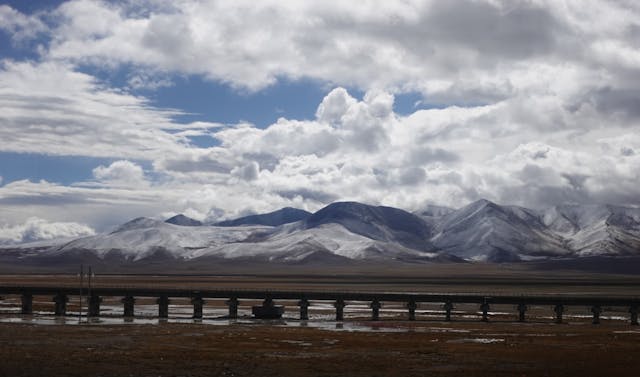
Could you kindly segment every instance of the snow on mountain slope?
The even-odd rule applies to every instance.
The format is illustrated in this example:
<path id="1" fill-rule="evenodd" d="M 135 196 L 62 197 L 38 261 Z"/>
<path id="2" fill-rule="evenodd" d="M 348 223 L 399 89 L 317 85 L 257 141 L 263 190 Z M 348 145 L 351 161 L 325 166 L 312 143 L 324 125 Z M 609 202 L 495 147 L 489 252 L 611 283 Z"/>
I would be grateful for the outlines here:
<path id="1" fill-rule="evenodd" d="M 365 260 L 396 259 L 407 260 L 428 259 L 436 255 L 409 249 L 395 243 L 374 240 L 351 232 L 340 224 L 330 223 L 307 229 L 302 229 L 295 227 L 291 229 L 281 229 L 266 239 L 259 242 L 238 242 L 192 251 L 188 256 L 193 258 L 205 256 L 213 256 L 227 258 L 257 258 L 270 261 L 297 262 L 301 261 L 319 253 L 355 260 Z"/>
<path id="2" fill-rule="evenodd" d="M 213 225 L 220 226 L 230 226 L 253 225 L 277 226 L 302 220 L 307 218 L 312 214 L 306 211 L 290 207 L 286 207 L 270 213 L 247 216 L 232 220 L 228 220 L 219 222 Z"/>
<path id="3" fill-rule="evenodd" d="M 166 222 L 166 223 L 183 226 L 203 226 L 202 222 L 199 221 L 186 216 L 182 214 L 178 214 L 178 215 L 172 217 L 164 221 Z"/>
<path id="4" fill-rule="evenodd" d="M 128 259 L 139 260 L 149 256 L 159 249 L 165 250 L 174 257 L 181 258 L 188 256 L 188 250 L 204 248 L 245 240 L 254 234 L 270 230 L 269 227 L 262 227 L 258 226 L 230 228 L 212 227 L 187 227 L 170 224 L 150 219 L 139 218 L 123 225 L 111 233 L 81 238 L 70 242 L 58 248 L 52 250 L 47 254 L 63 254 L 70 251 L 81 250 L 88 250 L 94 252 L 97 256 L 102 257 L 108 252 L 117 251 Z"/>
<path id="5" fill-rule="evenodd" d="M 432 251 L 433 248 L 429 241 L 431 230 L 428 224 L 419 217 L 408 212 L 396 208 L 380 206 L 372 206 L 354 202 L 336 202 L 327 206 L 313 214 L 304 221 L 304 228 L 309 229 L 326 224 L 339 224 L 351 232 L 378 241 L 398 243 L 404 247 L 424 251 Z"/>
<path id="6" fill-rule="evenodd" d="M 563 236 L 568 241 L 568 245 L 578 256 L 601 255 L 621 255 L 640 254 L 640 209 L 608 205 L 564 205 L 551 208 L 543 213 L 543 222 L 552 230 Z"/>
<path id="7" fill-rule="evenodd" d="M 453 260 L 460 258 L 479 261 L 502 262 L 540 258 L 550 256 L 639 255 L 640 251 L 640 209 L 610 206 L 565 205 L 538 212 L 516 206 L 501 206 L 484 199 L 454 211 L 435 209 L 424 216 L 418 216 L 396 208 L 371 206 L 352 202 L 334 203 L 299 221 L 286 223 L 278 226 L 248 225 L 231 227 L 211 226 L 182 226 L 147 218 L 137 218 L 122 225 L 112 232 L 78 239 L 49 241 L 35 245 L 22 245 L 0 248 L 7 255 L 62 257 L 90 253 L 102 258 L 120 257 L 135 261 L 167 256 L 178 259 L 211 258 L 299 263 L 316 262 L 344 263 L 349 260 L 369 260 L 373 261 L 398 260 L 413 262 L 437 259 Z"/>
<path id="8" fill-rule="evenodd" d="M 436 226 L 437 233 L 431 240 L 442 252 L 452 254 L 466 259 L 495 261 L 497 262 L 524 259 L 528 257 L 562 255 L 569 254 L 560 237 L 548 231 L 535 212 L 524 208 L 512 206 L 501 206 L 486 200 L 480 200 L 442 217 L 440 223 Z"/>

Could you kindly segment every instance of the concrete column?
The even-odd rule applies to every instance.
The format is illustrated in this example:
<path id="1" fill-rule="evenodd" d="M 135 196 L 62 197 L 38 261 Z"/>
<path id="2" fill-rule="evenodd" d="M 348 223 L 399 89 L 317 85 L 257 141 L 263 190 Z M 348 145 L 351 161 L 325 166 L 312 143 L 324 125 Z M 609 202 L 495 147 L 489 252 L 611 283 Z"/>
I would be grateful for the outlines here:
<path id="1" fill-rule="evenodd" d="M 414 321 L 416 319 L 415 312 L 417 308 L 417 304 L 414 300 L 410 300 L 407 304 L 407 308 L 409 312 L 409 319 L 410 321 Z"/>
<path id="2" fill-rule="evenodd" d="M 191 298 L 191 302 L 193 306 L 193 318 L 197 319 L 201 319 L 203 316 L 203 306 L 205 301 L 204 301 L 202 297 L 198 296 Z"/>
<path id="3" fill-rule="evenodd" d="M 97 295 L 92 294 L 89 298 L 89 303 L 88 316 L 91 317 L 98 317 L 100 314 L 100 305 L 102 301 L 101 297 Z"/>
<path id="4" fill-rule="evenodd" d="M 133 296 L 127 295 L 121 301 L 124 305 L 124 317 L 133 317 L 134 315 L 134 311 L 135 299 Z"/>
<path id="5" fill-rule="evenodd" d="M 308 312 L 309 302 L 305 297 L 298 302 L 298 304 L 300 308 L 300 320 L 308 320 Z"/>
<path id="6" fill-rule="evenodd" d="M 592 324 L 600 324 L 600 315 L 602 311 L 602 309 L 600 305 L 594 305 L 591 309 L 593 316 Z"/>
<path id="7" fill-rule="evenodd" d="M 562 304 L 558 304 L 554 306 L 554 311 L 556 315 L 555 323 L 557 324 L 561 324 L 563 321 L 564 306 Z"/>
<path id="8" fill-rule="evenodd" d="M 334 307 L 336 308 L 336 321 L 343 321 L 344 317 L 344 308 L 346 304 L 343 299 L 339 299 L 334 303 Z"/>
<path id="9" fill-rule="evenodd" d="M 24 314 L 32 314 L 33 310 L 33 295 L 30 293 L 23 293 L 21 297 L 21 313 Z"/>
<path id="10" fill-rule="evenodd" d="M 226 303 L 228 306 L 228 317 L 232 319 L 236 319 L 238 316 L 238 310 L 239 302 L 237 298 L 233 297 L 226 301 Z"/>
<path id="11" fill-rule="evenodd" d="M 629 311 L 630 315 L 630 324 L 636 326 L 638 325 L 638 305 L 634 304 L 630 307 Z"/>
<path id="12" fill-rule="evenodd" d="M 67 295 L 62 293 L 58 293 L 53 299 L 54 303 L 54 312 L 56 316 L 62 316 L 66 315 L 66 309 L 68 300 L 69 302 Z"/>
<path id="13" fill-rule="evenodd" d="M 169 306 L 170 301 L 168 297 L 169 296 L 163 295 L 157 299 L 158 309 L 158 317 L 161 318 L 168 318 Z"/>
<path id="14" fill-rule="evenodd" d="M 480 308 L 482 312 L 482 317 L 481 321 L 486 322 L 488 322 L 488 311 L 490 310 L 490 306 L 488 302 L 486 301 L 484 301 L 480 306 Z"/>
<path id="15" fill-rule="evenodd" d="M 374 321 L 378 321 L 379 319 L 379 310 L 381 307 L 382 306 L 378 299 L 374 299 L 370 305 L 370 306 L 372 310 L 372 320 Z"/>
<path id="16" fill-rule="evenodd" d="M 517 309 L 519 314 L 518 317 L 518 321 L 521 322 L 525 322 L 525 314 L 528 308 L 526 304 L 524 303 L 520 303 L 519 305 L 518 303 Z"/>
<path id="17" fill-rule="evenodd" d="M 451 322 L 451 314 L 452 310 L 454 307 L 451 301 L 448 301 L 444 303 L 443 307 L 445 311 L 445 321 L 449 322 L 450 320 Z"/>

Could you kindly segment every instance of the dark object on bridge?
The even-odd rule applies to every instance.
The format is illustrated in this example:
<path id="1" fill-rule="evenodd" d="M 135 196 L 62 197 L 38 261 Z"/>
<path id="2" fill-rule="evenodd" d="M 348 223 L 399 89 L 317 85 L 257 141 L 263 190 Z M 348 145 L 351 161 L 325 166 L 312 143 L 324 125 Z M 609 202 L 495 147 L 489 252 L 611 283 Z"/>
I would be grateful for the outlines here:
<path id="1" fill-rule="evenodd" d="M 597 305 L 596 305 L 592 307 L 591 311 L 593 315 L 593 319 L 592 324 L 600 324 L 600 315 L 602 311 L 602 310 L 601 306 Z"/>
<path id="2" fill-rule="evenodd" d="M 525 314 L 528 308 L 526 304 L 524 303 L 520 303 L 519 305 L 518 303 L 517 309 L 519 314 L 518 317 L 518 321 L 521 322 L 525 322 Z"/>
<path id="3" fill-rule="evenodd" d="M 134 315 L 134 310 L 135 298 L 130 295 L 126 295 L 122 300 L 123 305 L 124 303 L 124 317 L 133 317 Z"/>
<path id="4" fill-rule="evenodd" d="M 21 298 L 21 313 L 24 314 L 32 314 L 33 308 L 32 310 L 33 304 L 32 306 L 33 300 L 33 295 L 30 293 L 22 293 Z"/>
<path id="5" fill-rule="evenodd" d="M 281 318 L 284 312 L 284 306 L 274 304 L 272 298 L 266 298 L 261 306 L 252 306 L 252 313 L 255 318 L 262 319 L 277 319 Z"/>
<path id="6" fill-rule="evenodd" d="M 93 294 L 89 296 L 89 307 L 88 316 L 91 317 L 98 317 L 100 314 L 100 305 L 102 301 L 101 297 L 97 295 Z"/>
<path id="7" fill-rule="evenodd" d="M 168 297 L 169 296 L 162 295 L 157 299 L 158 309 L 158 314 L 159 318 L 168 318 L 168 308 L 170 301 Z"/>
<path id="8" fill-rule="evenodd" d="M 55 296 L 54 296 L 53 300 L 55 304 L 54 314 L 57 316 L 65 316 L 66 314 L 66 310 L 67 302 L 69 301 L 67 295 L 62 293 L 59 293 Z"/>

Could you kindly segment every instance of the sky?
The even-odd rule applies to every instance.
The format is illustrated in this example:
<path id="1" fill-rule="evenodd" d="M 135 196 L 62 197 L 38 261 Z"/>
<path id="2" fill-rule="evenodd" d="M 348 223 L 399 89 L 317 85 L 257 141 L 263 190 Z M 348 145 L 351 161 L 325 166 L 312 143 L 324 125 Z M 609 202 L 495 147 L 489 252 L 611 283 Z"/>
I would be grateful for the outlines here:
<path id="1" fill-rule="evenodd" d="M 416 211 L 432 203 L 457 208 L 481 198 L 538 209 L 566 203 L 640 206 L 640 3 L 632 0 L 477 0 L 331 1 L 240 0 L 0 1 L 0 243 L 15 243 L 104 232 L 137 216 L 165 218 L 180 212 L 199 220 L 214 221 L 291 206 L 314 211 L 333 201 L 352 200 Z"/>

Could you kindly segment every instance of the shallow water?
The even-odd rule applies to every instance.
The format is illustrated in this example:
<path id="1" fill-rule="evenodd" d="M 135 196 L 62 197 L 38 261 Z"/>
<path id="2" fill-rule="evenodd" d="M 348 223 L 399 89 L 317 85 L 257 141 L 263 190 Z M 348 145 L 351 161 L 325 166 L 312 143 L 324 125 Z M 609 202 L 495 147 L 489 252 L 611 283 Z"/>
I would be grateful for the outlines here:
<path id="1" fill-rule="evenodd" d="M 281 320 L 269 321 L 252 319 L 250 302 L 246 301 L 238 309 L 238 319 L 228 319 L 228 309 L 222 300 L 209 300 L 203 308 L 203 319 L 193 319 L 193 307 L 184 299 L 173 300 L 169 307 L 169 319 L 158 319 L 158 306 L 153 299 L 142 299 L 135 304 L 133 318 L 123 318 L 123 306 L 118 299 L 106 299 L 100 306 L 100 318 L 86 318 L 86 303 L 83 309 L 83 316 L 79 316 L 77 301 L 69 301 L 69 309 L 65 317 L 54 317 L 52 301 L 43 297 L 34 298 L 34 308 L 52 308 L 48 310 L 34 310 L 34 315 L 21 315 L 19 298 L 15 297 L 8 300 L 0 300 L 0 323 L 26 323 L 42 325 L 68 325 L 87 324 L 104 325 L 145 324 L 156 325 L 164 323 L 197 323 L 218 326 L 237 324 L 249 325 L 270 324 L 277 326 L 306 327 L 335 331 L 402 332 L 463 332 L 468 331 L 434 326 L 399 326 L 382 322 L 368 321 L 372 313 L 368 303 L 358 302 L 350 302 L 344 309 L 344 322 L 335 320 L 335 309 L 332 302 L 311 302 L 309 309 L 309 321 L 299 321 L 299 308 L 293 304 L 284 303 L 286 310 Z M 402 303 L 388 303 L 380 310 L 380 318 L 384 320 L 395 319 L 406 320 L 407 310 Z M 431 320 L 440 321 L 444 319 L 445 311 L 438 305 L 424 305 L 416 311 L 416 316 L 421 320 Z M 475 321 L 480 320 L 481 314 L 474 305 L 461 305 L 451 313 L 454 320 Z M 555 316 L 549 315 L 549 308 L 534 308 L 527 316 L 527 321 L 538 321 L 553 322 Z M 591 316 L 586 313 L 568 313 L 564 315 L 564 322 L 582 320 L 586 324 Z M 504 311 L 488 312 L 492 321 L 516 316 L 516 312 Z M 601 315 L 601 320 L 628 321 L 628 318 L 614 311 Z"/>

